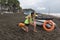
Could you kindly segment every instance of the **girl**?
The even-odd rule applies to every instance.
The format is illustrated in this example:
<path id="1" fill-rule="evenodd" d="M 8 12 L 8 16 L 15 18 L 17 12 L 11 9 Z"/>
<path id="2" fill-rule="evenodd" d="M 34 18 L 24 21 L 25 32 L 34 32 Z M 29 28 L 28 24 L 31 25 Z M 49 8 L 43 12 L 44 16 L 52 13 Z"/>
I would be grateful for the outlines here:
<path id="1" fill-rule="evenodd" d="M 36 27 L 36 25 L 34 25 L 35 15 L 34 11 L 33 13 L 32 11 L 31 15 L 27 16 L 25 22 L 24 20 L 24 24 L 25 26 L 21 28 L 25 31 L 28 32 L 28 27 L 26 27 L 30 25 L 34 26 L 34 30 L 32 31 L 37 32 Z"/>

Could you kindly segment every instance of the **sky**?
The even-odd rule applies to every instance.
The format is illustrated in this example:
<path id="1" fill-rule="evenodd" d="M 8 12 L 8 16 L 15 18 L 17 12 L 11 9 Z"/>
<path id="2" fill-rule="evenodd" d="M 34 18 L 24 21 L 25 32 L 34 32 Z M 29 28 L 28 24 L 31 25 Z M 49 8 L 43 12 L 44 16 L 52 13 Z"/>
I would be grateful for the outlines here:
<path id="1" fill-rule="evenodd" d="M 36 12 L 47 12 L 56 13 L 60 13 L 60 0 L 19 0 L 20 4 L 20 5 L 23 9 L 30 8 L 34 9 Z"/>

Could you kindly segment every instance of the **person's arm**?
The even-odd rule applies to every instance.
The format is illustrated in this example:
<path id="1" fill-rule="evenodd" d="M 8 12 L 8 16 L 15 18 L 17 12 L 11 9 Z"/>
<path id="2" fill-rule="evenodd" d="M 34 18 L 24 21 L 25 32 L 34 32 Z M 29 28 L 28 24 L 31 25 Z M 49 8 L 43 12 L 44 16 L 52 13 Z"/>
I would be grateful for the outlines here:
<path id="1" fill-rule="evenodd" d="M 33 25 L 32 24 L 30 20 L 30 17 L 28 17 L 29 24 Z"/>
<path id="2" fill-rule="evenodd" d="M 35 21 L 35 16 L 34 14 L 33 21 Z"/>
<path id="3" fill-rule="evenodd" d="M 28 17 L 28 20 L 30 24 L 30 17 Z"/>

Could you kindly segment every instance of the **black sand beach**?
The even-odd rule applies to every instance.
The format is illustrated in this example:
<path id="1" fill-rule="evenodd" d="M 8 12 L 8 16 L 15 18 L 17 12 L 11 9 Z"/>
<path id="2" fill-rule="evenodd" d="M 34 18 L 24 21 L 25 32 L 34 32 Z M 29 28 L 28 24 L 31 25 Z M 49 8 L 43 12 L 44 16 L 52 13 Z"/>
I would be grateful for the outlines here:
<path id="1" fill-rule="evenodd" d="M 38 32 L 37 33 L 33 32 L 34 31 L 30 29 L 34 27 L 29 26 L 29 32 L 28 33 L 23 31 L 19 26 L 18 28 L 17 24 L 20 22 L 23 22 L 25 18 L 24 19 L 24 14 L 20 13 L 16 13 L 14 14 L 6 14 L 0 15 L 0 40 L 60 40 L 60 18 L 54 18 L 54 20 L 53 20 L 56 24 L 57 25 L 55 30 L 54 30 L 51 32 L 47 32 L 44 30 L 39 26 L 39 28 L 37 25 L 37 30 Z"/>

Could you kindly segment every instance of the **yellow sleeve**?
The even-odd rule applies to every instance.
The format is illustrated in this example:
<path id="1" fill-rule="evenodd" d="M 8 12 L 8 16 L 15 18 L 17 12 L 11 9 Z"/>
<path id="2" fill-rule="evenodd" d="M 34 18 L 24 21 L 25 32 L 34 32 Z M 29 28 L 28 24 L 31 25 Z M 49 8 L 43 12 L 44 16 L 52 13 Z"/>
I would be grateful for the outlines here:
<path id="1" fill-rule="evenodd" d="M 24 18 L 26 18 L 30 17 L 30 15 L 29 15 Z"/>

